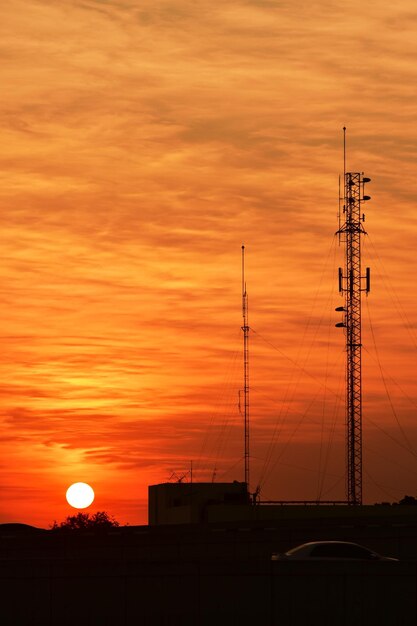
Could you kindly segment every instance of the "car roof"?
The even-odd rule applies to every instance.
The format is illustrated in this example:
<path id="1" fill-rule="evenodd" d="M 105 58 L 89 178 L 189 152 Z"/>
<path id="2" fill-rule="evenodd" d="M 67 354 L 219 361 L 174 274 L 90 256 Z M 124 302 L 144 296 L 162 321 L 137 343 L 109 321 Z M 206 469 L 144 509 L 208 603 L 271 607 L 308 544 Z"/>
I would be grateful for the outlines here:
<path id="1" fill-rule="evenodd" d="M 313 547 L 324 545 L 339 545 L 354 546 L 362 548 L 371 552 L 372 551 L 359 544 L 354 542 L 334 540 L 323 540 L 319 541 L 314 541 L 305 543 L 297 546 L 286 552 L 286 554 L 293 553 L 297 551 Z"/>
<path id="2" fill-rule="evenodd" d="M 334 544 L 351 545 L 357 546 L 361 545 L 359 544 L 354 542 L 338 540 L 321 540 L 319 541 L 315 541 L 307 542 L 296 547 L 303 547 L 310 546 Z"/>

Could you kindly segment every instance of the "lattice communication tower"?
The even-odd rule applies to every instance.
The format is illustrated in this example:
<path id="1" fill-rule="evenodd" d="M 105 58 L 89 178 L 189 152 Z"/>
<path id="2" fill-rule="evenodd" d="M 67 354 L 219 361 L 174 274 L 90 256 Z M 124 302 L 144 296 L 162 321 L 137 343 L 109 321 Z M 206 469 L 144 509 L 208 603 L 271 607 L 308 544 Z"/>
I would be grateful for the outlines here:
<path id="1" fill-rule="evenodd" d="M 249 468 L 250 464 L 249 439 L 249 334 L 250 328 L 248 324 L 248 298 L 246 289 L 245 274 L 245 246 L 242 244 L 242 310 L 243 324 L 241 328 L 243 332 L 243 350 L 244 372 L 244 385 L 243 389 L 244 405 L 243 409 L 244 419 L 244 481 L 249 492 L 249 486 L 250 472 Z"/>
<path id="2" fill-rule="evenodd" d="M 345 328 L 346 344 L 346 400 L 347 464 L 346 488 L 348 504 L 362 505 L 362 399 L 361 338 L 361 298 L 362 292 L 370 293 L 370 269 L 366 267 L 366 274 L 362 277 L 361 264 L 361 237 L 366 234 L 363 224 L 365 217 L 361 208 L 362 203 L 370 199 L 364 192 L 365 184 L 371 181 L 360 172 L 344 172 L 343 213 L 339 212 L 339 240 L 345 243 L 345 268 L 339 268 L 339 291 L 344 295 L 345 305 L 335 310 L 343 312 L 343 321 L 335 325 Z"/>

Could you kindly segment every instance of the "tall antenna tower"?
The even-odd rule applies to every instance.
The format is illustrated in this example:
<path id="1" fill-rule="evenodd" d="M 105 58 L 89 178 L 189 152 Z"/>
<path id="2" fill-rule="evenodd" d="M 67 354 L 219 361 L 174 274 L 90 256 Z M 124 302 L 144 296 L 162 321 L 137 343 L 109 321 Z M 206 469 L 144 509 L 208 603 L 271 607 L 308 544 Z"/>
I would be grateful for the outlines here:
<path id="1" fill-rule="evenodd" d="M 250 475 L 249 468 L 250 464 L 249 447 L 249 443 L 250 439 L 249 434 L 249 338 L 248 311 L 248 298 L 246 289 L 245 274 L 245 246 L 242 244 L 242 307 L 243 325 L 241 328 L 243 332 L 243 350 L 244 372 L 244 384 L 243 388 L 244 402 L 244 481 L 249 492 L 249 481 Z"/>
<path id="2" fill-rule="evenodd" d="M 346 129 L 344 126 L 344 197 L 339 199 L 339 229 L 336 234 L 345 245 L 345 268 L 339 268 L 339 292 L 345 296 L 345 305 L 335 310 L 344 312 L 343 322 L 336 324 L 336 326 L 345 328 L 346 344 L 346 419 L 347 441 L 347 472 L 346 487 L 348 504 L 362 505 L 362 399 L 361 344 L 361 292 L 370 293 L 370 269 L 366 268 L 366 275 L 362 277 L 361 264 L 361 238 L 366 232 L 363 225 L 366 216 L 361 212 L 361 204 L 371 198 L 364 193 L 365 184 L 370 182 L 370 178 L 364 177 L 363 173 L 353 172 L 346 172 Z M 340 203 L 343 199 L 343 213 L 340 212 Z"/>

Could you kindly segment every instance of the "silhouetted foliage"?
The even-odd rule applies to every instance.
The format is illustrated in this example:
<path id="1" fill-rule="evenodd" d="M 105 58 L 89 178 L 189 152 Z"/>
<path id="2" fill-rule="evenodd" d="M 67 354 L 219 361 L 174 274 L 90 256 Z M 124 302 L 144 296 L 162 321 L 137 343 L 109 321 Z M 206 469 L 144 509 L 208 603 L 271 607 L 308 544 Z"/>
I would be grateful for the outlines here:
<path id="1" fill-rule="evenodd" d="M 103 511 L 98 511 L 90 516 L 90 514 L 80 512 L 77 514 L 72 516 L 68 516 L 64 521 L 58 524 L 55 520 L 51 527 L 51 530 L 58 531 L 68 531 L 84 529 L 106 529 L 120 526 L 119 522 L 114 517 Z"/>
<path id="2" fill-rule="evenodd" d="M 417 505 L 417 500 L 415 497 L 407 495 L 406 495 L 397 503 L 400 505 Z"/>
<path id="3" fill-rule="evenodd" d="M 417 498 L 413 496 L 405 495 L 404 497 L 397 502 L 386 502 L 388 501 L 375 503 L 376 506 L 393 506 L 395 507 L 399 505 L 416 506 L 417 504 Z"/>

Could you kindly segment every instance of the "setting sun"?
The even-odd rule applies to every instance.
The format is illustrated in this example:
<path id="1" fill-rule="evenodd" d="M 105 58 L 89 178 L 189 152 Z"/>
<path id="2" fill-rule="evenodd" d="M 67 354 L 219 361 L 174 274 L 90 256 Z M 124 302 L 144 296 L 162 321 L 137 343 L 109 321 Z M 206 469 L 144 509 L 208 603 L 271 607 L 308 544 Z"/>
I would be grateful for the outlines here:
<path id="1" fill-rule="evenodd" d="M 86 508 L 91 505 L 94 500 L 95 495 L 93 490 L 91 486 L 85 483 L 79 482 L 71 485 L 68 489 L 66 493 L 66 498 L 68 503 L 73 507 L 78 509 L 82 509 Z"/>

